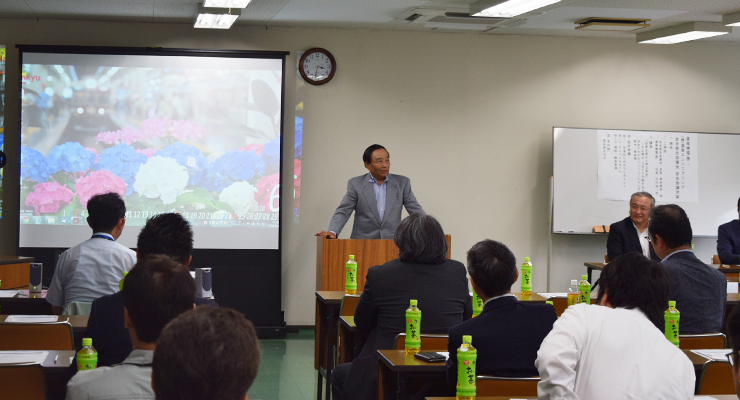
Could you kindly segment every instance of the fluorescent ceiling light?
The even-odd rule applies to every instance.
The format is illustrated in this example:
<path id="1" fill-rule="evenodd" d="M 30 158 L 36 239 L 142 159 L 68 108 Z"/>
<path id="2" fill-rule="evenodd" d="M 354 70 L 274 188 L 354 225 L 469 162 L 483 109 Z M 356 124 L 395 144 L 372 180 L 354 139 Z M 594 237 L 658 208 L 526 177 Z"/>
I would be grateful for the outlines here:
<path id="1" fill-rule="evenodd" d="M 230 8 L 240 8 L 242 9 L 247 7 L 251 0 L 205 0 L 203 4 L 204 7 L 209 7 Z"/>
<path id="2" fill-rule="evenodd" d="M 705 22 L 691 22 L 687 23 L 637 34 L 636 37 L 638 43 L 663 44 L 672 44 L 722 35 L 732 32 L 732 28 L 723 25 L 719 23 Z"/>
<path id="3" fill-rule="evenodd" d="M 722 23 L 727 26 L 740 26 L 740 12 L 734 12 L 736 13 L 724 14 L 723 17 Z"/>
<path id="4" fill-rule="evenodd" d="M 194 25 L 195 28 L 213 29 L 229 29 L 238 18 L 240 15 L 240 9 L 218 8 L 205 8 L 202 4 L 198 4 L 198 16 Z"/>
<path id="5" fill-rule="evenodd" d="M 497 0 L 493 1 L 487 0 L 482 0 L 470 6 L 471 8 L 472 16 L 483 17 L 511 18 L 558 2 L 562 0 L 513 0 L 503 1 Z"/>

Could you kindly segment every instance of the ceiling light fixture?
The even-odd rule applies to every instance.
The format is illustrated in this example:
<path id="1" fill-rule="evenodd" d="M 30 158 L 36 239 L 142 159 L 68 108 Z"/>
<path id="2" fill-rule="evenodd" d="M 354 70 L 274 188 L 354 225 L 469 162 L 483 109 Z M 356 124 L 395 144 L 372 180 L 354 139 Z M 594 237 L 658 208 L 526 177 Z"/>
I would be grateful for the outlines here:
<path id="1" fill-rule="evenodd" d="M 723 16 L 722 23 L 727 26 L 740 26 L 740 12 L 734 12 L 736 13 L 724 14 Z"/>
<path id="2" fill-rule="evenodd" d="M 541 8 L 558 2 L 562 0 L 510 0 L 506 1 L 498 0 L 481 0 L 471 5 L 470 8 L 471 15 L 478 17 L 510 18 Z"/>
<path id="3" fill-rule="evenodd" d="M 198 4 L 198 15 L 194 25 L 195 28 L 216 29 L 229 29 L 236 20 L 237 20 L 241 13 L 241 9 L 227 8 L 222 8 L 204 7 L 203 4 Z"/>
<path id="4" fill-rule="evenodd" d="M 693 40 L 697 40 L 726 34 L 732 32 L 732 28 L 724 26 L 720 23 L 706 22 L 691 22 L 637 34 L 636 37 L 638 43 L 661 44 L 674 44 Z"/>
<path id="5" fill-rule="evenodd" d="M 203 4 L 204 7 L 232 8 L 242 8 L 240 9 L 246 8 L 249 4 L 251 0 L 205 0 Z"/>

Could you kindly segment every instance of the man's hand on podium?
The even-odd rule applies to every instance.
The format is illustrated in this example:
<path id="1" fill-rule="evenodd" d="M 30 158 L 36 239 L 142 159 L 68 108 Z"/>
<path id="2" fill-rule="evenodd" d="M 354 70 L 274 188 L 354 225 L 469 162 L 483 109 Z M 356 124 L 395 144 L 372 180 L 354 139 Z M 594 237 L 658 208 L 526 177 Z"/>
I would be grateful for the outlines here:
<path id="1" fill-rule="evenodd" d="M 325 237 L 329 239 L 336 239 L 336 235 L 332 232 L 326 231 L 320 231 L 316 233 L 315 236 L 320 236 Z"/>

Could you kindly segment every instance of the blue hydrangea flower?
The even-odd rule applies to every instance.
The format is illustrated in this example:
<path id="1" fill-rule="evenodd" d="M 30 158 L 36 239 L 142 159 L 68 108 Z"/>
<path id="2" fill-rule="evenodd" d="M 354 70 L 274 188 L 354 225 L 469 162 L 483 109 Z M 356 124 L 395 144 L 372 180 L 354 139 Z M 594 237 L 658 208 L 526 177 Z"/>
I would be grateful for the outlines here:
<path id="1" fill-rule="evenodd" d="M 47 160 L 49 168 L 49 173 L 53 174 L 59 171 L 64 171 L 72 173 L 87 171 L 93 167 L 97 159 L 97 155 L 93 152 L 84 148 L 80 143 L 74 142 L 69 142 L 55 146 L 48 155 Z"/>
<path id="2" fill-rule="evenodd" d="M 171 158 L 177 161 L 177 163 L 185 168 L 189 176 L 188 185 L 199 186 L 205 177 L 208 163 L 202 152 L 196 147 L 181 142 L 177 142 L 155 153 L 155 156 L 159 156 Z"/>
<path id="3" fill-rule="evenodd" d="M 46 182 L 50 174 L 49 171 L 46 157 L 41 153 L 27 146 L 21 146 L 21 181 L 27 179 L 34 180 L 38 182 Z"/>
<path id="4" fill-rule="evenodd" d="M 127 144 L 120 144 L 103 150 L 98 161 L 98 169 L 104 169 L 109 171 L 124 180 L 127 185 L 126 196 L 133 194 L 133 185 L 135 181 L 135 177 L 141 165 L 147 161 L 147 156 L 137 152 L 133 147 Z"/>
<path id="5" fill-rule="evenodd" d="M 302 144 L 303 118 L 299 117 L 295 117 L 295 158 L 301 157 L 302 153 Z"/>
<path id="6" fill-rule="evenodd" d="M 0 151 L 2 151 L 4 146 L 4 134 L 0 134 Z"/>
<path id="7" fill-rule="evenodd" d="M 263 175 L 266 168 L 264 161 L 255 153 L 251 151 L 242 151 L 234 150 L 224 154 L 209 165 L 204 186 L 207 190 L 214 190 L 219 192 L 231 184 L 237 181 L 248 181 L 256 175 Z"/>
<path id="8" fill-rule="evenodd" d="M 268 167 L 273 167 L 278 171 L 280 167 L 280 140 L 281 139 L 277 138 L 265 144 L 262 151 L 261 156 L 262 159 Z"/>

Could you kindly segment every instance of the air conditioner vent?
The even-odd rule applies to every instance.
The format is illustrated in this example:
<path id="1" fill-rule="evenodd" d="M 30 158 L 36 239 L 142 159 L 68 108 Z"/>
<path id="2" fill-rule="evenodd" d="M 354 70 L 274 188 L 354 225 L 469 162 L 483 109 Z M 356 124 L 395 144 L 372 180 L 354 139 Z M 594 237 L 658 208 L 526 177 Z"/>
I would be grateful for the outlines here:
<path id="1" fill-rule="evenodd" d="M 633 31 L 651 26 L 647 23 L 651 19 L 629 19 L 609 18 L 591 17 L 574 23 L 577 25 L 574 29 L 581 30 L 612 31 Z"/>

